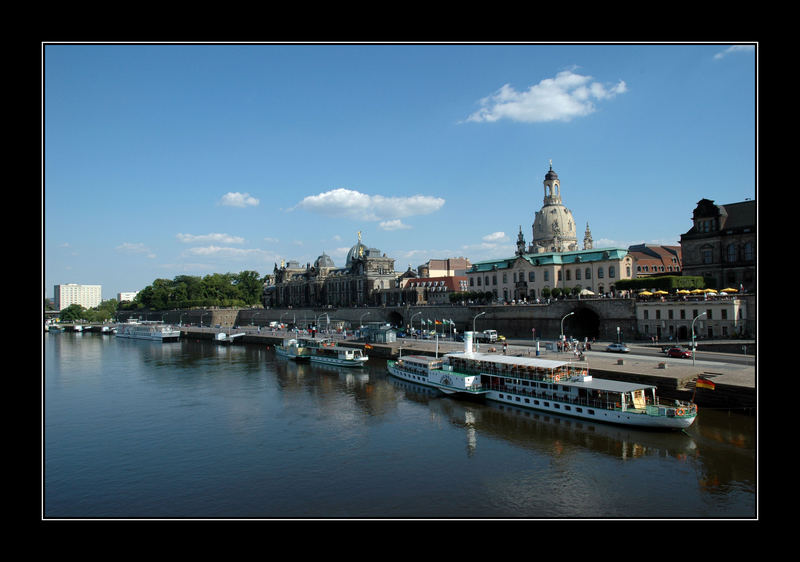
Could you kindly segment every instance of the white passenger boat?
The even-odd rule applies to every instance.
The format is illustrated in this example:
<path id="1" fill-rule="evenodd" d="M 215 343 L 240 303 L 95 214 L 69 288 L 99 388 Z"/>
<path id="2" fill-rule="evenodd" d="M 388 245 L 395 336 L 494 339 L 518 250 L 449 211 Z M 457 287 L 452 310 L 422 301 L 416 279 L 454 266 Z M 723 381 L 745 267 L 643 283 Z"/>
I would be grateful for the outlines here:
<path id="1" fill-rule="evenodd" d="M 282 344 L 275 346 L 275 351 L 278 356 L 292 360 L 299 361 L 307 361 L 310 356 L 310 352 L 305 345 L 304 341 L 299 340 L 295 338 L 288 338 L 283 340 Z"/>
<path id="2" fill-rule="evenodd" d="M 180 337 L 180 331 L 168 325 L 156 323 L 127 323 L 118 325 L 116 332 L 116 337 L 120 338 L 139 339 L 167 342 L 170 341 L 178 341 Z"/>
<path id="3" fill-rule="evenodd" d="M 311 343 L 308 348 L 310 352 L 309 359 L 312 363 L 348 367 L 363 367 L 368 360 L 368 356 L 364 355 L 361 349 L 339 346 L 329 340 L 321 340 L 315 343 Z"/>
<path id="4" fill-rule="evenodd" d="M 478 397 L 495 401 L 589 420 L 656 429 L 682 429 L 690 426 L 696 420 L 697 408 L 692 402 L 671 401 L 662 403 L 657 399 L 656 386 L 601 379 L 593 380 L 585 364 L 560 361 L 472 352 L 472 333 L 468 331 L 465 335 L 465 351 L 447 354 L 442 358 L 407 356 L 386 363 L 389 373 L 399 378 L 439 389 L 442 393 Z"/>

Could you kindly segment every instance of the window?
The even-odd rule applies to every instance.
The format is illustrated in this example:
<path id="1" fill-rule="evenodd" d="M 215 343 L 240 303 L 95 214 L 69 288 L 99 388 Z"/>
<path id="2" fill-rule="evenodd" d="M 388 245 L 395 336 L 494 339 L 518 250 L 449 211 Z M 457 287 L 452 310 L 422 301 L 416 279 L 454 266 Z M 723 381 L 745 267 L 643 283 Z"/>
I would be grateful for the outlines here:
<path id="1" fill-rule="evenodd" d="M 604 278 L 604 269 L 605 268 L 601 267 L 599 268 L 598 269 L 598 278 L 600 279 Z"/>
<path id="2" fill-rule="evenodd" d="M 586 280 L 590 280 L 592 278 L 591 274 L 591 270 L 590 268 L 586 268 L 585 271 L 585 278 Z"/>
<path id="3" fill-rule="evenodd" d="M 528 275 L 530 283 L 535 281 L 535 273 L 534 271 L 530 271 Z"/>
<path id="4" fill-rule="evenodd" d="M 750 261 L 754 259 L 753 252 L 753 246 L 751 242 L 747 242 L 744 246 L 744 260 Z"/>
<path id="5" fill-rule="evenodd" d="M 608 274 L 609 278 L 615 278 L 615 266 L 609 266 L 609 269 Z"/>
<path id="6" fill-rule="evenodd" d="M 735 244 L 729 244 L 726 249 L 726 258 L 729 263 L 732 263 L 736 261 L 736 255 L 737 253 Z"/>

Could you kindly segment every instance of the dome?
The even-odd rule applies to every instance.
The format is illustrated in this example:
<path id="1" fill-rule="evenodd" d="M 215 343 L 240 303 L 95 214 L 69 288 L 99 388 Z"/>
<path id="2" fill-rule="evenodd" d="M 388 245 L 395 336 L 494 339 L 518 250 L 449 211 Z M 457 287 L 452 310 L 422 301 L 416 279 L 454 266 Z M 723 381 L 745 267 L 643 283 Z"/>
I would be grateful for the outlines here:
<path id="1" fill-rule="evenodd" d="M 314 262 L 314 266 L 316 269 L 327 268 L 335 268 L 334 262 L 328 255 L 323 252 L 323 254 L 317 258 L 318 259 Z"/>
<path id="2" fill-rule="evenodd" d="M 366 245 L 359 242 L 351 248 L 347 254 L 346 263 L 347 268 L 351 267 L 352 263 L 356 260 L 363 258 L 366 254 L 368 249 Z"/>
<path id="3" fill-rule="evenodd" d="M 553 171 L 551 162 L 550 168 L 545 176 L 544 185 L 545 196 L 542 208 L 536 212 L 532 231 L 533 237 L 531 248 L 537 251 L 552 252 L 560 252 L 576 250 L 577 246 L 576 224 L 571 211 L 562 204 L 560 186 L 560 181 L 557 174 Z"/>

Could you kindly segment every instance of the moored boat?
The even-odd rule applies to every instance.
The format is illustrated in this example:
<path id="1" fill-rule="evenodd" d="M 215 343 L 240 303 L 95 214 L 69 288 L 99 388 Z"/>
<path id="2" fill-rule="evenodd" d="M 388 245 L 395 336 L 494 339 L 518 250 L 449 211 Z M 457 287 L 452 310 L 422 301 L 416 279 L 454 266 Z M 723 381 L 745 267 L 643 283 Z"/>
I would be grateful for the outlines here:
<path id="1" fill-rule="evenodd" d="M 180 337 L 180 331 L 168 325 L 156 323 L 127 323 L 117 326 L 116 337 L 120 338 L 137 339 L 166 342 L 171 341 L 178 341 Z"/>
<path id="2" fill-rule="evenodd" d="M 283 340 L 282 344 L 275 346 L 275 351 L 278 356 L 292 360 L 299 361 L 307 361 L 310 356 L 310 352 L 306 347 L 302 341 L 295 338 L 288 338 Z"/>
<path id="3" fill-rule="evenodd" d="M 308 345 L 309 355 L 309 360 L 314 363 L 329 365 L 348 367 L 363 367 L 368 360 L 368 356 L 364 355 L 361 349 L 339 346 L 329 340 L 320 340 Z"/>
<path id="4" fill-rule="evenodd" d="M 488 400 L 590 420 L 656 429 L 680 429 L 688 427 L 696 420 L 697 406 L 690 402 L 677 401 L 661 402 L 657 396 L 655 385 L 642 384 L 592 378 L 585 363 L 480 353 L 472 352 L 472 332 L 465 333 L 465 351 L 447 354 L 442 358 L 412 356 L 386 362 L 389 373 L 396 377 L 436 388 L 446 394 L 479 396 Z"/>

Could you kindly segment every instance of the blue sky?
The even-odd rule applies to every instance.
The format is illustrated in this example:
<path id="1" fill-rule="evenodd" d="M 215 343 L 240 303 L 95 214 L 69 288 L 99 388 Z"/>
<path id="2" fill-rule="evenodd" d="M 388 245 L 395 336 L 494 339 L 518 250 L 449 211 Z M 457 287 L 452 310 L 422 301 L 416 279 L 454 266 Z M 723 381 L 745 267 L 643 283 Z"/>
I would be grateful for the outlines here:
<path id="1" fill-rule="evenodd" d="M 580 240 L 587 222 L 597 247 L 624 247 L 638 243 L 675 244 L 691 226 L 691 212 L 702 197 L 724 204 L 756 197 L 757 52 L 752 45 L 694 44 L 489 45 L 439 44 L 304 45 L 288 44 L 45 44 L 43 51 L 43 290 L 47 297 L 59 283 L 102 284 L 104 299 L 143 288 L 158 278 L 254 270 L 264 276 L 283 260 L 313 262 L 324 250 L 339 267 L 361 230 L 364 243 L 394 258 L 398 272 L 433 259 L 463 256 L 475 261 L 512 255 L 519 227 L 530 243 L 532 222 L 544 198 L 542 183 L 551 159 L 561 181 L 563 201 L 576 219 Z"/>

